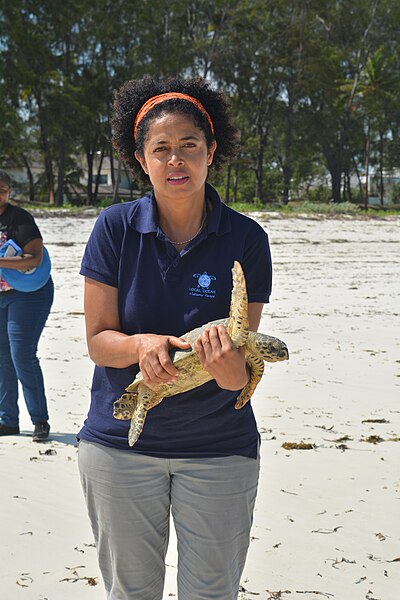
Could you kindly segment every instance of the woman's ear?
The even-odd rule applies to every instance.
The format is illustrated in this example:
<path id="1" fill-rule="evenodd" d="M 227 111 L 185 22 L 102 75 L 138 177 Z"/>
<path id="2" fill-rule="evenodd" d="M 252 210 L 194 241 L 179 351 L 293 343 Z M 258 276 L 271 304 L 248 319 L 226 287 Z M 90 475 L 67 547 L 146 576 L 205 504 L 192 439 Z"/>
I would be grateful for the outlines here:
<path id="1" fill-rule="evenodd" d="M 208 150 L 207 165 L 210 166 L 212 165 L 213 160 L 216 148 L 217 148 L 217 142 L 214 140 Z"/>
<path id="2" fill-rule="evenodd" d="M 144 172 L 148 175 L 148 172 L 145 159 L 138 153 L 140 152 L 135 151 L 135 157 L 140 164 Z"/>

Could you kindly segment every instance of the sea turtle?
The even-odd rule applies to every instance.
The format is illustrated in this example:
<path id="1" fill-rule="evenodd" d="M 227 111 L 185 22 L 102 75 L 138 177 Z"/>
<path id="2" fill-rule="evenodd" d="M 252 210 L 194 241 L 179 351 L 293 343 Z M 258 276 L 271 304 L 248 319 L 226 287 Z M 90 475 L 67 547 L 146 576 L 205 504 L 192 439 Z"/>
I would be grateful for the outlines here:
<path id="1" fill-rule="evenodd" d="M 235 409 L 241 409 L 251 397 L 262 376 L 264 368 L 264 361 L 273 362 L 287 360 L 289 355 L 285 343 L 277 338 L 249 330 L 247 307 L 248 301 L 244 273 L 239 262 L 235 261 L 232 271 L 233 277 L 233 285 L 229 318 L 212 321 L 181 336 L 186 341 L 192 345 L 202 332 L 213 325 L 224 324 L 235 347 L 245 346 L 245 357 L 251 373 L 249 381 L 236 400 Z M 174 365 L 179 370 L 179 377 L 174 383 L 162 384 L 145 384 L 140 372 L 133 382 L 126 388 L 126 392 L 114 404 L 113 416 L 117 419 L 126 420 L 132 419 L 127 441 L 131 447 L 135 444 L 143 428 L 148 410 L 160 403 L 164 398 L 190 390 L 210 381 L 212 377 L 202 366 L 194 350 L 191 348 L 187 350 L 181 350 L 171 349 L 170 355 Z"/>

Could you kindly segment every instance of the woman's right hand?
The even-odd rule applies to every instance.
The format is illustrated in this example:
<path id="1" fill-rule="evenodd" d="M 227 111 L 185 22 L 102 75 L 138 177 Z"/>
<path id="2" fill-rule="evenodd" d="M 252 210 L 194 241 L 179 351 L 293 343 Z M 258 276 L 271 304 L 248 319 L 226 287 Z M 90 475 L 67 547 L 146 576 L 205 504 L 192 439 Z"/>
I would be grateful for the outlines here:
<path id="1" fill-rule="evenodd" d="M 146 384 L 160 384 L 173 383 L 177 380 L 179 373 L 170 358 L 169 352 L 172 348 L 176 348 L 186 350 L 190 348 L 190 344 L 186 342 L 182 339 L 174 336 L 151 334 L 137 334 L 131 337 L 135 338 L 135 344 L 139 358 L 138 362 L 142 376 Z"/>

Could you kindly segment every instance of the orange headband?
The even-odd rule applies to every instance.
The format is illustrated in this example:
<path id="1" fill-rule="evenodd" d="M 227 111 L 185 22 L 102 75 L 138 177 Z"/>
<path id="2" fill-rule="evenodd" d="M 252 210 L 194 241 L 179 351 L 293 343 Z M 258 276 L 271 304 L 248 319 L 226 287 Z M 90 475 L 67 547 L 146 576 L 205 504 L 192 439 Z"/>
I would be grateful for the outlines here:
<path id="1" fill-rule="evenodd" d="M 214 127 L 210 116 L 200 101 L 193 97 L 183 93 L 175 92 L 168 92 L 150 98 L 146 101 L 137 114 L 134 124 L 134 138 L 136 138 L 138 127 L 141 121 L 150 110 L 158 104 L 159 104 L 170 99 L 177 99 L 175 98 L 186 100 L 190 102 L 198 108 L 206 117 L 213 135 L 214 135 Z"/>

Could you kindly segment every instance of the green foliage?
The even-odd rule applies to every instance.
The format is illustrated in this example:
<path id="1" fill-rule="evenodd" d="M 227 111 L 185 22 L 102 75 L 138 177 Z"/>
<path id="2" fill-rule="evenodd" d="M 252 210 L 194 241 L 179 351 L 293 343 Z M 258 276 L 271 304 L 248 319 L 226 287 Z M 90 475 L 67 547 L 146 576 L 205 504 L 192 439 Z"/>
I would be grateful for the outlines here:
<path id="1" fill-rule="evenodd" d="M 155 75 L 205 76 L 230 95 L 233 117 L 241 133 L 242 153 L 230 172 L 229 197 L 255 207 L 306 199 L 311 203 L 326 203 L 332 199 L 343 208 L 344 184 L 355 186 L 355 176 L 400 169 L 400 109 L 399 42 L 400 3 L 396 0 L 355 0 L 348 2 L 237 0 L 176 0 L 72 1 L 50 0 L 2 0 L 0 14 L 0 153 L 2 168 L 18 166 L 31 176 L 29 185 L 22 189 L 30 198 L 58 202 L 78 197 L 87 204 L 97 204 L 95 190 L 83 180 L 89 172 L 95 180 L 98 164 L 94 158 L 104 155 L 114 166 L 110 122 L 113 92 L 124 80 L 148 74 Z M 228 170 L 210 177 L 225 198 Z M 315 182 L 325 180 L 329 174 L 331 189 L 323 185 L 315 189 Z M 356 202 L 362 202 L 359 189 L 351 193 Z M 395 200 L 399 197 L 396 189 L 387 193 Z"/>
<path id="2" fill-rule="evenodd" d="M 308 204 L 314 203 L 325 204 L 331 202 L 331 190 L 323 185 L 317 187 L 309 189 L 302 194 L 301 193 L 301 198 L 306 198 L 305 202 Z M 340 206 L 346 203 L 340 203 L 339 207 Z"/>
<path id="3" fill-rule="evenodd" d="M 390 203 L 400 205 L 400 183 L 394 183 L 390 188 L 389 195 Z"/>

